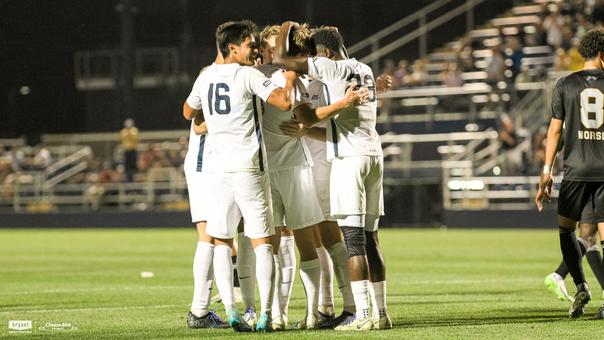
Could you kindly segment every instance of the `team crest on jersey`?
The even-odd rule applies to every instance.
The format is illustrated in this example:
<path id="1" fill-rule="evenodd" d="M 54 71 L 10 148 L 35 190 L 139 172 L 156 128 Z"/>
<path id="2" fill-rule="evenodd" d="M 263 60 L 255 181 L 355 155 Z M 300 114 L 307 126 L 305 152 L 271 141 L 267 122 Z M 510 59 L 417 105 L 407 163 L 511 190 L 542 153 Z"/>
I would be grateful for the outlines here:
<path id="1" fill-rule="evenodd" d="M 588 81 L 593 81 L 597 80 L 597 77 L 590 75 L 589 75 L 584 78 Z"/>
<path id="2" fill-rule="evenodd" d="M 264 87 L 268 87 L 271 83 L 271 81 L 269 80 L 265 80 L 267 81 L 264 81 L 263 85 Z"/>

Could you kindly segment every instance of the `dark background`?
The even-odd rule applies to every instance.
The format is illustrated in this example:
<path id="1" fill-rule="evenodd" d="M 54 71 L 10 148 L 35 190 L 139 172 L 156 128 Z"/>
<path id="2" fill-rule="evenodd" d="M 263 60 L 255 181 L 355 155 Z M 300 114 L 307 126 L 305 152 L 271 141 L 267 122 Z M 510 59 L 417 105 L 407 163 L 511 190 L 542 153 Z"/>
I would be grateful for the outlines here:
<path id="1" fill-rule="evenodd" d="M 91 106 L 102 106 L 111 101 L 119 101 L 119 93 L 115 91 L 78 91 L 74 84 L 74 52 L 86 49 L 117 48 L 120 44 L 120 18 L 115 9 L 120 0 L 1 0 L 0 6 L 0 138 L 13 137 L 24 135 L 37 136 L 42 133 L 53 133 L 95 131 L 106 131 L 119 128 L 119 123 L 113 118 L 115 105 L 107 105 L 103 110 L 91 111 Z M 134 19 L 136 47 L 188 46 L 203 47 L 210 51 L 214 43 L 214 30 L 221 22 L 246 18 L 254 21 L 260 26 L 291 20 L 318 25 L 335 25 L 339 28 L 348 46 L 429 4 L 431 0 L 397 1 L 392 0 L 374 1 L 328 1 L 308 0 L 299 2 L 268 0 L 259 1 L 133 0 L 139 11 Z M 147 97 L 150 105 L 157 106 L 162 100 L 162 89 L 137 94 L 137 124 L 143 129 L 163 129 L 186 128 L 187 124 L 180 117 L 181 105 L 189 92 L 189 88 L 169 89 L 160 113 L 145 108 Z M 429 36 L 429 48 L 435 48 L 463 33 L 466 29 L 463 15 Z M 509 7 L 511 1 L 489 1 L 476 10 L 476 24 Z M 411 44 L 391 55 L 393 59 L 417 57 L 417 45 Z M 31 94 L 24 96 L 19 93 L 19 87 L 30 86 Z M 212 54 L 203 59 L 212 62 Z"/>

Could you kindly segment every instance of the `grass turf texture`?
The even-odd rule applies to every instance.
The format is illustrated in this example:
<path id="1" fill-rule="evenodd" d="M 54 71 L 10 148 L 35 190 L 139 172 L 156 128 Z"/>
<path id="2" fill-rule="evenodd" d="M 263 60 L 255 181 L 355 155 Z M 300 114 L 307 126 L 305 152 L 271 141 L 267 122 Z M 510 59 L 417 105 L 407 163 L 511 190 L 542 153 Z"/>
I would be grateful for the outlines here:
<path id="1" fill-rule="evenodd" d="M 231 338 L 243 336 L 247 338 L 341 338 L 346 337 L 401 338 L 498 338 L 522 339 L 537 338 L 581 339 L 602 337 L 604 322 L 589 320 L 601 302 L 601 293 L 595 279 L 586 265 L 586 272 L 594 297 L 583 320 L 570 320 L 567 315 L 568 304 L 555 299 L 543 286 L 543 278 L 556 267 L 560 259 L 557 230 L 380 230 L 380 238 L 387 265 L 389 312 L 395 326 L 394 330 L 365 333 L 341 333 L 333 331 L 292 331 L 269 334 L 235 333 L 231 330 L 191 330 L 186 327 L 186 318 L 192 294 L 192 261 L 197 233 L 192 229 L 53 230 L 0 230 L 0 337 L 17 338 L 101 338 L 109 339 L 194 338 Z M 304 313 L 304 298 L 300 278 L 296 277 L 290 312 L 290 323 L 300 320 Z M 8 333 L 8 320 L 32 320 L 34 330 L 27 334 Z M 47 323 L 70 323 L 76 326 L 75 330 L 42 330 Z M 156 277 L 144 279 L 139 276 L 142 271 L 153 271 Z M 220 315 L 224 316 L 223 305 L 213 305 Z M 574 294 L 572 280 L 566 279 L 570 292 Z M 341 305 L 337 291 L 337 311 Z"/>

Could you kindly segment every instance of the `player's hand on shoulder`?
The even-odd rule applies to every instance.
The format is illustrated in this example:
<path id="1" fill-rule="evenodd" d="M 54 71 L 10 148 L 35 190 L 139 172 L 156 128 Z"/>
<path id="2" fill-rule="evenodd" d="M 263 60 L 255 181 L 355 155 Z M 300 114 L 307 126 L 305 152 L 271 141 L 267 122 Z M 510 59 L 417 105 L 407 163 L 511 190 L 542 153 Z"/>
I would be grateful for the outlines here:
<path id="1" fill-rule="evenodd" d="M 392 77 L 386 74 L 381 74 L 376 80 L 376 88 L 377 92 L 387 92 L 392 86 Z"/>
<path id="2" fill-rule="evenodd" d="M 297 74 L 295 71 L 284 71 L 283 74 L 286 80 L 293 81 L 297 78 L 298 75 Z"/>
<path id="3" fill-rule="evenodd" d="M 543 200 L 547 200 L 547 202 L 551 202 L 551 191 L 553 183 L 553 179 L 551 174 L 542 174 L 540 179 L 539 188 L 537 193 L 535 197 L 535 203 L 539 212 L 543 210 Z"/>
<path id="4" fill-rule="evenodd" d="M 298 122 L 292 121 L 288 121 L 281 123 L 279 127 L 282 133 L 290 137 L 297 138 L 304 136 L 304 128 L 303 124 Z"/>
<path id="5" fill-rule="evenodd" d="M 364 103 L 368 100 L 369 94 L 369 90 L 365 87 L 361 87 L 355 91 L 355 87 L 357 87 L 357 84 L 355 80 L 353 80 L 347 90 L 344 98 L 346 101 L 347 107 L 360 105 Z"/>
<path id="6" fill-rule="evenodd" d="M 294 27 L 299 26 L 299 23 L 298 23 L 294 21 L 286 21 L 281 25 L 286 25 L 286 24 L 290 26 L 290 27 Z"/>

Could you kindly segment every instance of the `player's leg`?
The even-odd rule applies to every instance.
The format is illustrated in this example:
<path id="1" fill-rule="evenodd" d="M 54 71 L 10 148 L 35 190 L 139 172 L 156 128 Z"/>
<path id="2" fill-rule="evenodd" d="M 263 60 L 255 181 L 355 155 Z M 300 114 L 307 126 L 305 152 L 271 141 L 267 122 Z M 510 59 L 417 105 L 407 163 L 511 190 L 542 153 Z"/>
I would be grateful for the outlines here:
<path id="1" fill-rule="evenodd" d="M 602 258 L 600 254 L 600 247 L 598 243 L 597 229 L 597 223 L 579 223 L 579 237 L 585 240 L 587 249 L 585 255 L 587 261 L 603 292 L 602 297 L 604 297 L 604 267 L 602 264 Z"/>
<path id="2" fill-rule="evenodd" d="M 227 314 L 227 321 L 235 331 L 251 331 L 237 310 L 235 305 L 233 287 L 232 249 L 233 239 L 237 232 L 237 227 L 241 218 L 241 215 L 235 201 L 235 194 L 239 187 L 232 181 L 233 174 L 223 173 L 217 173 L 212 176 L 209 186 L 215 194 L 214 199 L 209 203 L 212 210 L 206 229 L 207 234 L 214 238 L 214 253 L 213 266 L 216 285 L 218 289 Z"/>
<path id="3" fill-rule="evenodd" d="M 597 227 L 600 238 L 600 243 L 604 255 L 604 183 L 599 182 L 593 184 L 595 187 L 594 192 L 594 221 L 597 222 Z M 604 319 L 604 303 L 598 310 L 594 317 L 596 319 Z M 601 262 L 600 263 L 604 265 L 604 259 L 601 258 Z"/>
<path id="4" fill-rule="evenodd" d="M 293 230 L 283 227 L 281 231 L 281 239 L 279 245 L 279 252 L 281 271 L 281 282 L 279 286 L 281 311 L 282 311 L 285 325 L 288 325 L 288 315 L 289 305 L 296 273 L 297 261 L 295 250 L 295 244 Z"/>
<path id="5" fill-rule="evenodd" d="M 273 257 L 273 262 L 274 270 L 271 297 L 271 303 L 272 329 L 276 331 L 286 330 L 286 324 L 284 320 L 281 302 L 281 284 L 282 278 L 281 257 L 279 253 L 279 247 L 281 240 L 281 233 L 282 227 L 275 227 L 275 233 L 271 238 Z M 273 221 L 275 221 L 275 215 L 273 213 Z M 273 204 L 273 212 L 275 207 Z"/>
<path id="6" fill-rule="evenodd" d="M 313 237 L 319 258 L 321 271 L 320 278 L 319 301 L 318 311 L 319 315 L 319 321 L 322 322 L 323 320 L 335 318 L 334 302 L 333 297 L 333 265 L 331 260 L 329 254 L 323 244 L 320 235 L 319 227 L 313 230 Z"/>
<path id="7" fill-rule="evenodd" d="M 591 298 L 584 275 L 582 264 L 582 259 L 580 247 L 575 232 L 577 223 L 581 218 L 582 211 L 590 196 L 588 185 L 586 182 L 574 182 L 563 180 L 561 185 L 558 202 L 558 210 L 559 232 L 560 246 L 564 261 L 570 273 L 577 288 L 574 301 L 569 312 L 571 318 L 580 317 L 584 312 L 584 308 Z"/>
<path id="8" fill-rule="evenodd" d="M 365 217 L 366 249 L 370 272 L 371 286 L 374 326 L 379 329 L 388 329 L 392 328 L 392 322 L 387 312 L 387 294 L 386 267 L 379 243 L 378 232 L 379 216 L 383 214 L 384 210 L 383 197 L 383 162 L 381 157 L 370 157 L 370 171 L 365 178 L 365 182 L 367 213 Z"/>
<path id="9" fill-rule="evenodd" d="M 243 220 L 241 220 L 238 230 L 238 251 L 237 261 L 239 280 L 242 299 L 245 307 L 243 318 L 250 327 L 254 328 L 257 320 L 256 314 L 255 301 L 255 255 L 249 238 L 244 235 L 243 228 Z"/>
<path id="10" fill-rule="evenodd" d="M 232 177 L 232 184 L 238 188 L 235 194 L 235 201 L 243 216 L 245 235 L 250 238 L 256 257 L 256 277 L 260 299 L 260 314 L 256 327 L 257 331 L 269 331 L 271 324 L 271 299 L 274 263 L 271 237 L 274 233 L 271 210 L 271 195 L 268 174 L 254 173 L 234 173 Z"/>
<path id="11" fill-rule="evenodd" d="M 305 292 L 307 300 L 306 316 L 304 320 L 299 324 L 299 328 L 304 329 L 312 329 L 318 327 L 318 303 L 321 271 L 320 264 L 313 236 L 313 230 L 316 229 L 316 225 L 299 229 L 294 229 L 294 237 L 300 257 L 300 276 Z"/>
<path id="12" fill-rule="evenodd" d="M 324 169 L 317 169 L 313 168 L 313 173 L 315 181 L 315 186 L 319 202 L 325 221 L 318 224 L 322 244 L 329 254 L 333 267 L 333 272 L 336 278 L 343 301 L 343 312 L 336 318 L 332 320 L 325 320 L 321 323 L 320 328 L 333 328 L 340 323 L 354 314 L 355 308 L 348 270 L 348 255 L 341 231 L 335 220 L 331 215 L 330 202 L 330 191 L 329 170 L 331 166 L 319 162 L 318 166 L 324 166 L 328 168 Z"/>

